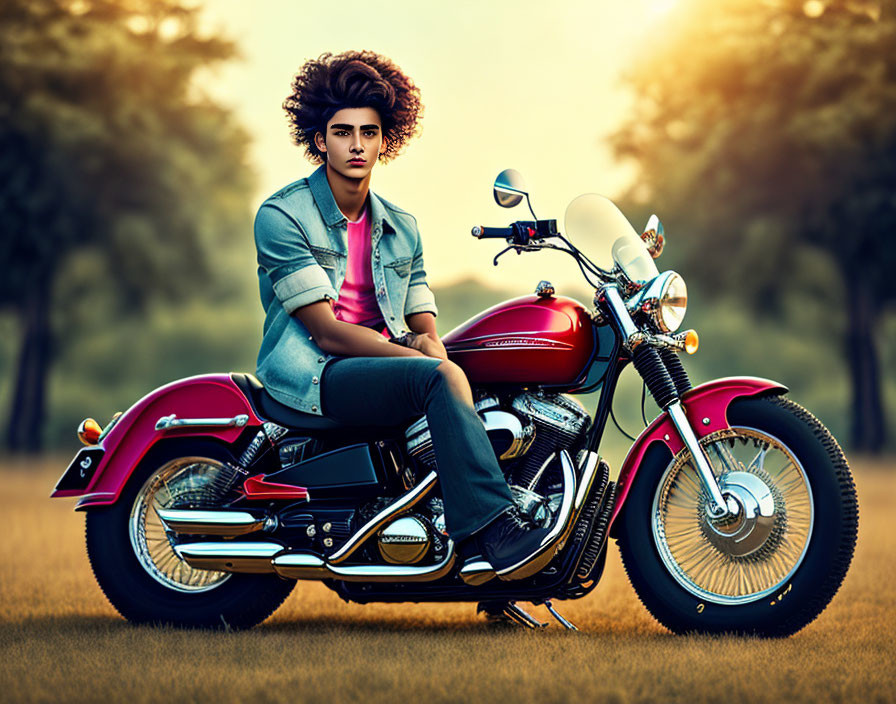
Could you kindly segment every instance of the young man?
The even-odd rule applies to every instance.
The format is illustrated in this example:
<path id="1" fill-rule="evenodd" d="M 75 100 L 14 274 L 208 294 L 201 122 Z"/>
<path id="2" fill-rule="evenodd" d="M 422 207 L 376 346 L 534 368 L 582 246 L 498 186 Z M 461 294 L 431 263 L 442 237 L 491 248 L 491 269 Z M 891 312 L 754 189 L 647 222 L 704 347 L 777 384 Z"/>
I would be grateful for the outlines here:
<path id="1" fill-rule="evenodd" d="M 283 106 L 290 117 L 294 140 L 319 167 L 312 175 L 280 190 L 261 205 L 255 223 L 260 291 L 266 317 L 257 373 L 273 397 L 303 412 L 330 417 L 348 425 L 397 426 L 426 413 L 437 461 L 448 532 L 467 556 L 484 555 L 503 579 L 522 578 L 535 572 L 549 560 L 556 547 L 540 544 L 548 531 L 528 524 L 516 509 L 483 425 L 474 409 L 471 389 L 462 369 L 450 361 L 435 329 L 436 304 L 425 280 L 421 241 L 414 217 L 369 190 L 374 164 L 392 159 L 415 133 L 422 108 L 417 87 L 388 59 L 371 52 L 348 52 L 337 55 L 326 54 L 303 65 Z"/>

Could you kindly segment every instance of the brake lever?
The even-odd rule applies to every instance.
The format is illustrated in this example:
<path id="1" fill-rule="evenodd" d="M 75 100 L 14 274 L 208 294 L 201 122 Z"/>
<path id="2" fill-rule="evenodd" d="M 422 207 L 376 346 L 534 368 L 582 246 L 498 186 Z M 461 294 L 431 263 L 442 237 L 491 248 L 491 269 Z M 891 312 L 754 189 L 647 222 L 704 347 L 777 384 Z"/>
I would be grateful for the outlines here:
<path id="1" fill-rule="evenodd" d="M 511 244 L 497 254 L 493 260 L 493 265 L 497 266 L 498 262 L 498 258 L 510 250 L 516 250 L 518 255 L 522 253 L 522 251 L 536 251 L 543 248 L 541 245 L 529 245 Z"/>

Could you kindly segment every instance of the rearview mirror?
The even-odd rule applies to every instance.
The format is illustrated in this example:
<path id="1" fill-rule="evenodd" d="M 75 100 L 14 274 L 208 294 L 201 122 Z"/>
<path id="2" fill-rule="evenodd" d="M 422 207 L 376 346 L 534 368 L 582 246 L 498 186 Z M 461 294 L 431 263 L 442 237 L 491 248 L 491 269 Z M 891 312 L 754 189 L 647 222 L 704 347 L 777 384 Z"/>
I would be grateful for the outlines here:
<path id="1" fill-rule="evenodd" d="M 502 207 L 507 208 L 512 208 L 519 204 L 528 195 L 522 175 L 517 171 L 513 169 L 506 169 L 499 174 L 496 179 L 494 185 L 494 197 L 497 204 Z"/>
<path id="2" fill-rule="evenodd" d="M 665 244 L 664 229 L 662 223 L 654 213 L 650 217 L 641 237 L 644 242 L 651 257 L 657 259 L 661 254 Z"/>

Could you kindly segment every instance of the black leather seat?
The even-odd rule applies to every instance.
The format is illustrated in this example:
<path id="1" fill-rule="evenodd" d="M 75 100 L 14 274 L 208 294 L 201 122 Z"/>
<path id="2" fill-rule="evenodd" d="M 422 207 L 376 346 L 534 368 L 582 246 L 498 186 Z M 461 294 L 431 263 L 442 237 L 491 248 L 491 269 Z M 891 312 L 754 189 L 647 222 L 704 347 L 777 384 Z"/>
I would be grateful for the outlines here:
<path id="1" fill-rule="evenodd" d="M 295 429 L 320 430 L 330 430 L 345 427 L 337 421 L 321 416 L 305 413 L 283 404 L 272 397 L 266 390 L 263 384 L 252 374 L 231 372 L 231 377 L 250 402 L 256 415 L 265 420 L 271 421 L 279 425 Z"/>

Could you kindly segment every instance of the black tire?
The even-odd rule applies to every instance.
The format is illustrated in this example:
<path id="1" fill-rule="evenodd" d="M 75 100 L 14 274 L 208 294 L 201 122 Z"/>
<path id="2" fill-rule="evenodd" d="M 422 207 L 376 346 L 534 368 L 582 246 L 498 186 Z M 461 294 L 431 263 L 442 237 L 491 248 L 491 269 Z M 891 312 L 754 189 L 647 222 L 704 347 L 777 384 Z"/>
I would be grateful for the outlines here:
<path id="1" fill-rule="evenodd" d="M 670 543 L 663 529 L 662 538 L 655 536 L 652 512 L 662 497 L 661 482 L 675 464 L 665 445 L 653 445 L 639 470 L 621 518 L 619 542 L 623 564 L 641 601 L 656 620 L 673 632 L 731 633 L 775 637 L 791 636 L 811 622 L 826 608 L 842 583 L 851 562 L 857 537 L 858 507 L 854 484 L 843 452 L 831 434 L 812 414 L 788 399 L 776 396 L 741 399 L 730 405 L 728 420 L 744 436 L 754 429 L 778 439 L 800 463 L 803 477 L 808 480 L 811 523 L 807 519 L 801 557 L 795 558 L 790 572 L 779 582 L 768 580 L 775 589 L 759 597 L 759 590 L 732 597 L 721 594 L 706 598 L 691 581 L 691 572 L 677 578 L 661 557 L 659 543 L 666 549 Z M 770 540 L 769 553 L 758 548 L 755 555 L 732 558 L 759 561 L 777 549 Z M 704 536 L 706 547 L 701 556 L 714 548 Z M 693 541 L 686 526 L 683 541 Z M 730 446 L 747 440 L 733 439 Z M 710 600 L 714 597 L 728 602 L 720 603 Z M 791 528 L 780 529 L 784 536 Z M 716 550 L 725 559 L 733 559 Z"/>
<path id="2" fill-rule="evenodd" d="M 214 442 L 186 439 L 168 442 L 152 450 L 136 469 L 116 503 L 108 507 L 89 511 L 86 520 L 86 540 L 88 557 L 98 584 L 114 608 L 128 621 L 139 624 L 147 623 L 189 628 L 236 629 L 249 628 L 263 621 L 279 607 L 294 588 L 296 581 L 265 574 L 232 574 L 212 589 L 198 593 L 182 592 L 168 587 L 153 578 L 137 558 L 129 533 L 131 511 L 143 486 L 157 471 L 179 457 L 202 457 L 219 462 L 234 461 L 225 447 Z"/>

